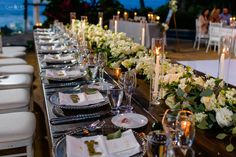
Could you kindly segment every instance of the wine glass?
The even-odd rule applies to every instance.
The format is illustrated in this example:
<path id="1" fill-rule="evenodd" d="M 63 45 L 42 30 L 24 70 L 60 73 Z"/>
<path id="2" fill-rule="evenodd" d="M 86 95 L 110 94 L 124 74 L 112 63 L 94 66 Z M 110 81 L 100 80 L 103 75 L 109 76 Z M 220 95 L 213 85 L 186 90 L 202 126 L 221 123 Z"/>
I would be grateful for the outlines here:
<path id="1" fill-rule="evenodd" d="M 125 107 L 125 112 L 132 112 L 133 108 L 131 101 L 132 99 L 132 95 L 136 87 L 136 72 L 134 70 L 130 70 L 130 71 L 125 72 L 123 78 L 124 82 L 123 80 L 123 85 L 126 97 L 127 97 L 127 101 L 128 101 Z"/>
<path id="2" fill-rule="evenodd" d="M 99 77 L 102 88 L 103 90 L 105 86 L 104 73 L 104 69 L 107 63 L 107 54 L 105 52 L 101 52 L 99 53 L 98 54 L 98 63 L 100 68 L 99 71 Z"/>
<path id="3" fill-rule="evenodd" d="M 192 112 L 190 111 L 184 110 L 180 110 L 178 114 L 176 120 L 176 135 L 177 145 L 182 148 L 185 149 L 187 149 L 192 146 L 194 138 L 195 138 L 195 125 L 194 116 Z"/>
<path id="4" fill-rule="evenodd" d="M 95 54 L 89 53 L 87 57 L 88 63 L 89 72 L 92 83 L 95 83 L 96 82 L 96 78 L 98 71 L 98 63 L 97 56 Z"/>
<path id="5" fill-rule="evenodd" d="M 111 107 L 111 112 L 115 115 L 120 113 L 120 112 L 119 108 L 123 100 L 123 89 L 121 88 L 115 88 L 117 89 L 112 89 L 108 90 L 107 95 L 110 101 Z"/>
<path id="6" fill-rule="evenodd" d="M 173 109 L 167 109 L 164 114 L 162 120 L 162 124 L 163 128 L 168 140 L 168 144 L 171 144 L 176 145 L 176 123 L 177 117 L 179 110 Z"/>

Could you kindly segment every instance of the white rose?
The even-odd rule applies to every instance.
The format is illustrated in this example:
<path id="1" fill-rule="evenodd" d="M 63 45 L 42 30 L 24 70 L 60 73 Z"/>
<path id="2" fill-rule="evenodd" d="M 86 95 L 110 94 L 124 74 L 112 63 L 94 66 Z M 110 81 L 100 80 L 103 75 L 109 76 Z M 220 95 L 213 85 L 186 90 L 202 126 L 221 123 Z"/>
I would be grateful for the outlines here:
<path id="1" fill-rule="evenodd" d="M 167 105 L 171 108 L 174 108 L 175 106 L 175 95 L 169 95 L 165 101 L 166 105 Z"/>
<path id="2" fill-rule="evenodd" d="M 218 101 L 220 106 L 225 106 L 226 99 L 223 93 L 221 92 L 220 92 L 217 98 Z"/>
<path id="3" fill-rule="evenodd" d="M 231 125 L 232 123 L 232 118 L 233 112 L 228 109 L 225 107 L 223 108 L 215 109 L 216 113 L 216 120 L 220 127 L 225 127 L 225 126 L 227 127 Z"/>
<path id="4" fill-rule="evenodd" d="M 212 95 L 207 97 L 203 97 L 202 96 L 201 101 L 205 106 L 205 111 L 212 111 L 216 106 L 217 101 L 215 95 L 216 94 L 212 94 Z"/>
<path id="5" fill-rule="evenodd" d="M 193 84 L 201 86 L 204 86 L 204 82 L 205 83 L 203 79 L 200 77 L 196 77 L 195 79 L 194 77 L 194 81 Z"/>

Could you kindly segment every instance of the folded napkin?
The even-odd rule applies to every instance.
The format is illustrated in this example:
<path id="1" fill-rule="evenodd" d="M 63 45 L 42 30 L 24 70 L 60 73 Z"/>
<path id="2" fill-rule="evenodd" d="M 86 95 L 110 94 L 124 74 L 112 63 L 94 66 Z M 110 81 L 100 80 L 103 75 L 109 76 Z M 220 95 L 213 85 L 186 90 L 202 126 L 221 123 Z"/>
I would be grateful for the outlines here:
<path id="1" fill-rule="evenodd" d="M 94 145 L 94 148 L 96 152 L 100 152 L 102 154 L 98 155 L 93 155 L 93 157 L 111 157 L 108 154 L 104 141 L 104 137 L 101 135 L 94 136 L 81 138 L 77 138 L 70 136 L 67 135 L 66 138 L 66 151 L 67 157 L 90 157 L 88 150 L 88 148 L 86 144 L 85 145 L 85 141 L 90 141 L 92 140 L 97 142 L 98 143 Z"/>
<path id="2" fill-rule="evenodd" d="M 89 137 L 77 138 L 69 136 L 66 136 L 66 149 L 67 157 L 89 157 L 88 148 L 86 144 L 85 145 L 85 141 L 90 141 L 92 140 L 98 143 L 97 144 L 93 146 L 96 152 L 100 152 L 103 154 L 99 155 L 94 155 L 94 157 L 126 157 L 131 156 L 140 152 L 141 148 L 134 135 L 132 131 L 133 130 L 128 130 L 124 132 L 123 131 L 121 138 L 111 140 L 107 140 L 105 139 L 107 138 L 102 135 L 93 136 Z"/>
<path id="3" fill-rule="evenodd" d="M 109 140 L 106 140 L 106 145 L 110 155 L 112 156 L 110 157 L 126 157 L 131 156 L 140 152 L 141 150 L 141 148 L 134 135 L 132 130 L 130 129 L 124 132 L 123 131 L 121 138 Z"/>
<path id="4" fill-rule="evenodd" d="M 51 79 L 49 78 L 60 79 L 64 79 L 74 77 L 79 77 L 83 75 L 83 74 L 84 73 L 79 70 L 73 70 L 69 71 L 63 70 L 56 70 L 46 69 L 46 78 Z"/>
<path id="5" fill-rule="evenodd" d="M 87 94 L 83 92 L 83 93 L 74 94 L 70 94 L 64 93 L 59 92 L 59 101 L 61 105 L 70 105 L 81 106 L 85 106 L 91 104 L 93 104 L 105 101 L 104 97 L 102 95 L 99 91 L 95 91 L 97 92 L 93 94 Z"/>
<path id="6" fill-rule="evenodd" d="M 40 49 L 42 51 L 62 51 L 66 49 L 66 47 L 62 45 L 54 45 L 56 46 L 52 45 L 54 46 L 41 46 Z"/>
<path id="7" fill-rule="evenodd" d="M 74 59 L 74 58 L 72 54 L 66 55 L 57 55 L 59 54 L 53 55 L 49 54 L 44 56 L 44 60 L 47 62 L 54 61 L 70 61 Z"/>

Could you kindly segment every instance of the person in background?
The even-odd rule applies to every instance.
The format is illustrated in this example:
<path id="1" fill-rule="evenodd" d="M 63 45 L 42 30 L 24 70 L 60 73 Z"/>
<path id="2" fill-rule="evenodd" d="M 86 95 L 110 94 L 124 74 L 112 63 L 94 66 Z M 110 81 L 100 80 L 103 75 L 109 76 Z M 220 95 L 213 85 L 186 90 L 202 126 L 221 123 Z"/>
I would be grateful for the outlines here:
<path id="1" fill-rule="evenodd" d="M 229 25 L 230 23 L 231 14 L 229 12 L 228 8 L 224 7 L 226 8 L 223 8 L 223 11 L 220 15 L 220 21 L 224 23 L 225 24 Z"/>
<path id="2" fill-rule="evenodd" d="M 199 28 L 200 33 L 205 34 L 209 33 L 208 32 L 209 18 L 209 9 L 204 9 L 198 19 L 199 23 L 200 30 Z"/>
<path id="3" fill-rule="evenodd" d="M 219 23 L 220 21 L 220 9 L 215 7 L 215 9 L 214 7 L 212 11 L 211 12 L 210 17 L 210 21 L 214 23 Z"/>

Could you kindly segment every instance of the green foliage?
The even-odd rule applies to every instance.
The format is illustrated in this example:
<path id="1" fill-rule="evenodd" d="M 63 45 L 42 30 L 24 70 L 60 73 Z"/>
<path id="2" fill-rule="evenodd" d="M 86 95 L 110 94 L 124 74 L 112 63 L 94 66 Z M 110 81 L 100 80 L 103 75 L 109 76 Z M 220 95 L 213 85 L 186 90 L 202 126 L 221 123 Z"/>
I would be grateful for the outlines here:
<path id="1" fill-rule="evenodd" d="M 227 134 L 223 133 L 220 133 L 215 137 L 220 140 L 226 139 L 224 138 L 227 137 Z"/>
<path id="2" fill-rule="evenodd" d="M 230 144 L 226 146 L 226 151 L 228 152 L 232 152 L 234 150 L 234 146 L 231 144 Z"/>

